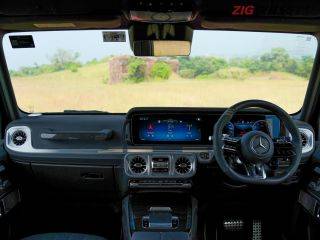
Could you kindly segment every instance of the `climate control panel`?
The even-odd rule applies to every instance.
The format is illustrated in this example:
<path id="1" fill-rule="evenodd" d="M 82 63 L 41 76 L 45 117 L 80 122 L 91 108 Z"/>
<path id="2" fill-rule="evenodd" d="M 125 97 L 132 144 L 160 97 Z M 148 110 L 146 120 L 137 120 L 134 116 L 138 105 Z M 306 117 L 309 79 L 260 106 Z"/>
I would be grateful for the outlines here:
<path id="1" fill-rule="evenodd" d="M 196 170 L 196 156 L 193 154 L 167 153 L 137 153 L 126 155 L 124 162 L 124 166 L 126 174 L 130 177 L 135 178 L 190 178 L 195 174 Z"/>

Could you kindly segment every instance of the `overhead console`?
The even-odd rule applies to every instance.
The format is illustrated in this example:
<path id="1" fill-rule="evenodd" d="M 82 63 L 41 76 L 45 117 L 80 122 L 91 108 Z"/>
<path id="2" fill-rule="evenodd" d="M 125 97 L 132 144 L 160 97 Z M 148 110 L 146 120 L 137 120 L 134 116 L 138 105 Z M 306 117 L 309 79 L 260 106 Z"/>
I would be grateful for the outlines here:
<path id="1" fill-rule="evenodd" d="M 156 0 L 147 0 L 143 1 L 137 0 L 123 0 L 123 9 L 125 14 L 129 20 L 141 22 L 163 23 L 182 22 L 187 22 L 193 20 L 197 15 L 200 2 L 199 0 L 164 0 L 160 1 Z"/>

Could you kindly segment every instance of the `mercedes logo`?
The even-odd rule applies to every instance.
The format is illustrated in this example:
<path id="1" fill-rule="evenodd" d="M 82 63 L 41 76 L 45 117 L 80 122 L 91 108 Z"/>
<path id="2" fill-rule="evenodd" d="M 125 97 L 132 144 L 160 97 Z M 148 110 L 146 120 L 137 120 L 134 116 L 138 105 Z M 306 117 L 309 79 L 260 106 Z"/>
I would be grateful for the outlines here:
<path id="1" fill-rule="evenodd" d="M 250 142 L 250 146 L 252 151 L 257 154 L 260 155 L 266 154 L 269 150 L 270 148 L 270 144 L 267 138 L 266 138 L 262 136 L 256 136 L 252 138 Z"/>

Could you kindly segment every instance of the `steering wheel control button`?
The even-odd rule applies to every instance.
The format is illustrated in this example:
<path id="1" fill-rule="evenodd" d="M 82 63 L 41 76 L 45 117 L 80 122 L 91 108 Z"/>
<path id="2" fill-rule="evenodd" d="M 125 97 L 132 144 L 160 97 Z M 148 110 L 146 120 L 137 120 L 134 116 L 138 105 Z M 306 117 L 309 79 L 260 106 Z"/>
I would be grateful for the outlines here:
<path id="1" fill-rule="evenodd" d="M 179 227 L 179 218 L 177 216 L 173 216 L 172 219 L 172 228 L 175 229 Z"/>
<path id="2" fill-rule="evenodd" d="M 149 228 L 149 217 L 148 216 L 144 216 L 142 219 L 142 227 L 145 228 Z"/>

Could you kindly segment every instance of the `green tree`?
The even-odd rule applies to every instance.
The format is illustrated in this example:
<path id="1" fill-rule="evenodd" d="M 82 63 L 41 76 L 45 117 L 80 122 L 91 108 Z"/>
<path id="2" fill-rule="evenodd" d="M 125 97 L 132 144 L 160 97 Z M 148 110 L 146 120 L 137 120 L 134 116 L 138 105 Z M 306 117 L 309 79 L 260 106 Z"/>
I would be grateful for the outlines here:
<path id="1" fill-rule="evenodd" d="M 223 68 L 226 68 L 228 65 L 227 61 L 221 58 L 211 57 L 182 57 L 178 58 L 180 65 L 180 72 L 184 72 L 184 70 L 188 69 L 188 70 L 193 72 L 195 76 L 204 75 L 208 75 Z"/>
<path id="2" fill-rule="evenodd" d="M 208 58 L 200 57 L 195 57 L 191 59 L 192 63 L 191 69 L 194 69 L 195 73 L 196 76 L 200 75 L 204 75 L 209 74 L 214 72 L 214 69 L 212 64 L 209 60 Z"/>
<path id="3" fill-rule="evenodd" d="M 210 63 L 212 64 L 212 68 L 213 72 L 215 72 L 221 69 L 223 69 L 227 67 L 228 67 L 228 63 L 225 59 L 213 57 L 210 58 Z"/>
<path id="4" fill-rule="evenodd" d="M 170 76 L 172 72 L 172 70 L 170 66 L 166 63 L 161 61 L 158 61 L 152 66 L 151 71 L 151 76 L 152 78 L 161 79 L 168 79 Z"/>
<path id="5" fill-rule="evenodd" d="M 75 71 L 76 66 L 80 67 L 82 65 L 77 61 L 80 55 L 78 52 L 74 53 L 70 51 L 63 49 L 58 49 L 57 51 L 50 59 L 51 64 L 52 64 L 56 71 L 61 71 L 67 69 L 69 69 Z"/>
<path id="6" fill-rule="evenodd" d="M 256 57 L 247 57 L 243 58 L 235 58 L 231 59 L 229 65 L 232 67 L 236 67 L 248 69 L 251 72 L 257 72 L 262 70 L 260 59 Z"/>
<path id="7" fill-rule="evenodd" d="M 312 70 L 314 62 L 314 58 L 310 56 L 303 56 L 298 62 L 296 70 L 297 75 L 307 78 L 308 78 Z"/>
<path id="8" fill-rule="evenodd" d="M 128 64 L 128 73 L 127 78 L 126 80 L 130 82 L 134 82 L 136 83 L 144 81 L 146 77 L 146 65 L 145 61 L 141 58 L 137 58 L 133 57 L 134 58 L 130 58 Z"/>
<path id="9" fill-rule="evenodd" d="M 290 56 L 285 49 L 281 48 L 273 48 L 270 53 L 266 53 L 264 54 L 260 57 L 261 65 L 260 65 L 263 71 L 285 71 L 289 68 L 288 66 L 290 58 Z"/>
<path id="10" fill-rule="evenodd" d="M 179 75 L 183 78 L 193 79 L 195 77 L 195 73 L 193 69 L 183 69 L 179 71 Z"/>

